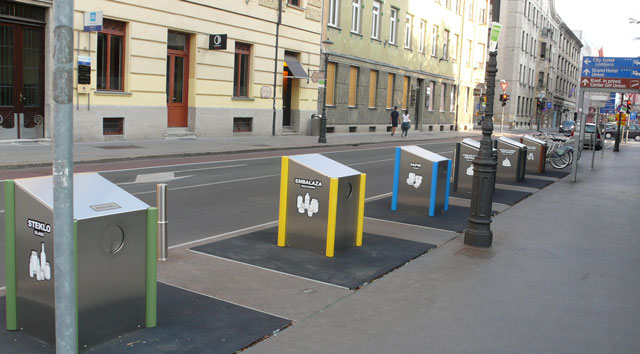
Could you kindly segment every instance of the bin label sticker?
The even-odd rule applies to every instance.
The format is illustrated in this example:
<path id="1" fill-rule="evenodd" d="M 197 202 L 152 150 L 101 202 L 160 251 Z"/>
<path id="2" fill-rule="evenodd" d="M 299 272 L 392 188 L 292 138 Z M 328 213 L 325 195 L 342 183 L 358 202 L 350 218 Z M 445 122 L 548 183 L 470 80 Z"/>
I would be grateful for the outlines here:
<path id="1" fill-rule="evenodd" d="M 466 170 L 466 174 L 470 176 L 473 176 L 474 174 L 474 169 L 473 165 L 470 165 Z"/>
<path id="2" fill-rule="evenodd" d="M 412 172 L 410 172 L 406 181 L 409 186 L 413 186 L 417 190 L 420 186 L 423 179 L 423 177 Z"/>
<path id="3" fill-rule="evenodd" d="M 109 210 L 118 209 L 122 207 L 115 203 L 104 203 L 106 204 L 91 205 L 90 208 L 97 212 L 105 211 Z"/>
<path id="4" fill-rule="evenodd" d="M 536 147 L 534 146 L 527 146 L 527 151 L 536 151 Z"/>
<path id="5" fill-rule="evenodd" d="M 303 178 L 296 178 L 298 177 L 294 178 L 294 183 L 300 185 L 301 188 L 312 189 L 320 188 L 324 186 L 320 180 L 311 180 Z"/>
<path id="6" fill-rule="evenodd" d="M 516 150 L 508 149 L 500 149 L 501 154 L 508 156 L 512 156 L 511 155 L 515 154 Z"/>
<path id="7" fill-rule="evenodd" d="M 33 230 L 33 234 L 40 237 L 44 237 L 46 233 L 50 233 L 51 231 L 51 225 L 46 223 L 42 222 L 29 218 L 27 221 L 27 227 Z"/>
<path id="8" fill-rule="evenodd" d="M 534 160 L 534 155 L 532 152 L 527 155 L 527 160 Z"/>
<path id="9" fill-rule="evenodd" d="M 45 250 L 45 246 L 44 242 L 41 242 L 41 250 L 39 254 L 36 250 L 31 250 L 29 258 L 29 277 L 38 281 L 51 280 L 51 267 L 50 262 L 47 261 Z"/>
<path id="10" fill-rule="evenodd" d="M 508 158 L 507 159 L 506 157 L 504 161 L 503 159 L 502 166 L 506 167 L 510 167 L 512 166 Z"/>
<path id="11" fill-rule="evenodd" d="M 416 170 L 417 170 L 421 169 L 422 165 L 419 163 L 415 163 L 411 162 L 409 165 L 411 169 Z"/>
<path id="12" fill-rule="evenodd" d="M 304 197 L 301 195 L 297 195 L 297 202 L 296 204 L 298 213 L 302 214 L 306 213 L 308 217 L 312 217 L 316 213 L 318 212 L 319 208 L 319 203 L 317 199 L 311 197 L 309 193 L 305 193 Z"/>
<path id="13" fill-rule="evenodd" d="M 462 155 L 465 160 L 465 161 L 470 162 L 474 160 L 476 156 L 477 155 L 471 154 L 462 154 Z"/>

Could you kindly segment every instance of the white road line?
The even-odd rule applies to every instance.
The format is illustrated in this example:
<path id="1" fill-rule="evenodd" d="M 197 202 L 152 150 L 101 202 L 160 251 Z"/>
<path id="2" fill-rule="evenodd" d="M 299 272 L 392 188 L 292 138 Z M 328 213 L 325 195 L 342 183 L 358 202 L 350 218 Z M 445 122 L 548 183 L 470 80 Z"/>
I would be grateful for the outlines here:
<path id="1" fill-rule="evenodd" d="M 195 188 L 208 186 L 222 184 L 230 183 L 239 182 L 258 179 L 271 177 L 280 176 L 280 174 L 271 174 L 273 175 L 259 176 L 240 179 L 231 180 L 215 182 L 208 183 L 195 185 L 190 186 L 176 187 L 169 188 L 170 191 Z M 152 191 L 140 192 L 132 193 L 130 194 L 137 195 L 155 193 L 157 192 L 154 190 Z"/>
<path id="2" fill-rule="evenodd" d="M 347 164 L 349 166 L 364 165 L 362 164 L 376 163 L 381 162 L 392 161 L 395 159 L 382 159 L 384 160 L 379 160 L 371 161 L 361 162 L 357 163 Z"/>
<path id="3" fill-rule="evenodd" d="M 231 168 L 238 167 L 242 167 L 249 166 L 246 164 L 239 164 L 235 165 L 229 165 L 212 167 L 195 169 L 181 170 L 176 170 L 171 172 L 186 172 L 201 171 L 215 169 Z"/>
<path id="4" fill-rule="evenodd" d="M 349 288 L 342 286 L 321 281 L 314 279 L 309 278 L 294 274 L 280 271 L 259 266 L 253 264 L 247 263 L 232 259 L 214 255 L 190 249 L 188 251 L 206 256 L 223 260 L 256 268 L 284 275 L 318 283 L 335 287 L 343 289 L 350 290 Z"/>
<path id="5" fill-rule="evenodd" d="M 187 242 L 169 247 L 169 249 L 172 249 L 192 244 L 201 242 L 226 236 L 231 234 L 240 232 L 247 231 L 264 227 L 277 225 L 278 221 L 272 221 L 258 225 L 253 226 L 237 230 L 232 231 L 225 233 L 208 237 L 201 239 Z"/>

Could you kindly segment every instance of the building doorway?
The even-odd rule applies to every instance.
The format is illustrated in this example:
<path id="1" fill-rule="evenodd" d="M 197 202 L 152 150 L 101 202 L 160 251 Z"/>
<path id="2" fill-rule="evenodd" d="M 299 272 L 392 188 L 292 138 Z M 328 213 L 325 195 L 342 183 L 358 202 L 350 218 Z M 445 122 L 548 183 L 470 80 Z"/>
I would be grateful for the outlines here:
<path id="1" fill-rule="evenodd" d="M 300 63 L 298 57 L 300 55 L 293 52 L 285 51 L 283 73 L 283 112 L 282 127 L 290 127 L 294 129 L 300 125 L 300 108 L 299 104 L 300 98 L 300 83 L 297 79 L 308 79 L 308 75 Z"/>
<path id="2" fill-rule="evenodd" d="M 188 89 L 189 67 L 189 35 L 170 31 L 168 34 L 167 55 L 166 92 L 167 99 L 168 127 L 188 127 Z"/>
<path id="3" fill-rule="evenodd" d="M 0 21 L 0 139 L 44 138 L 44 27 Z"/>
<path id="4" fill-rule="evenodd" d="M 291 72 L 286 65 L 283 72 L 284 76 L 283 81 L 283 116 L 282 125 L 288 128 L 291 124 L 291 99 L 292 89 L 293 83 L 291 77 Z"/>

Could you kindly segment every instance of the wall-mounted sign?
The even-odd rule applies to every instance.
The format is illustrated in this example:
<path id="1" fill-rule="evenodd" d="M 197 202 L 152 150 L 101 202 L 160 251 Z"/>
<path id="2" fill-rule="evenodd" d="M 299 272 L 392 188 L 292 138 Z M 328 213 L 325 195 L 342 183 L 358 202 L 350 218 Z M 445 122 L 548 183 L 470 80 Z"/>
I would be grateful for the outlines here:
<path id="1" fill-rule="evenodd" d="M 78 56 L 78 65 L 77 76 L 78 74 L 77 80 L 79 85 L 86 85 L 90 84 L 91 64 L 91 57 L 87 56 Z"/>
<path id="2" fill-rule="evenodd" d="M 227 49 L 227 35 L 225 34 L 213 34 L 209 36 L 209 49 L 217 49 L 215 50 L 222 49 Z"/>
<path id="3" fill-rule="evenodd" d="M 101 31 L 103 27 L 103 11 L 97 11 L 93 12 L 84 12 L 84 32 L 97 31 Z"/>

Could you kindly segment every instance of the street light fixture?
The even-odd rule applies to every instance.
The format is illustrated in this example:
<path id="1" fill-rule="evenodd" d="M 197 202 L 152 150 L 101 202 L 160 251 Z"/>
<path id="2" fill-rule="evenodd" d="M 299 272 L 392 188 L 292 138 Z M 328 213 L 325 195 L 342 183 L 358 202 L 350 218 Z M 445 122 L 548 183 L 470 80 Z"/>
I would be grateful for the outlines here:
<path id="1" fill-rule="evenodd" d="M 328 51 L 326 46 L 331 45 L 334 43 L 331 40 L 327 39 L 321 42 L 325 45 L 322 49 L 324 53 L 324 86 L 322 104 L 322 113 L 320 119 L 320 129 L 318 143 L 327 143 L 326 136 L 326 128 L 327 124 L 326 111 L 326 100 L 328 77 L 327 78 L 328 62 Z"/>

